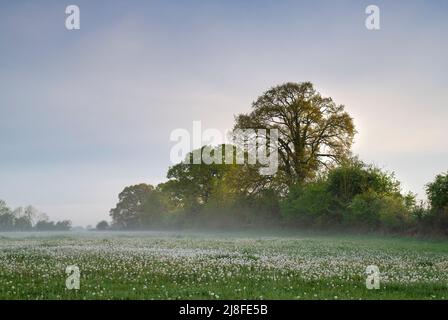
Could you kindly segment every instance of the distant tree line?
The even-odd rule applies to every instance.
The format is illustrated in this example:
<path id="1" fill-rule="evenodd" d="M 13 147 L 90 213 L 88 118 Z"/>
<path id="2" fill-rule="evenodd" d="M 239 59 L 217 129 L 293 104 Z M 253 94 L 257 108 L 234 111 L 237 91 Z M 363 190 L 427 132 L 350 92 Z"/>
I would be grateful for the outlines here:
<path id="1" fill-rule="evenodd" d="M 351 154 L 351 147 L 356 130 L 352 119 L 342 105 L 335 104 L 331 98 L 322 97 L 310 83 L 288 83 L 274 87 L 267 91 L 254 102 L 250 113 L 236 116 L 234 129 L 277 129 L 279 133 L 279 166 L 276 175 L 262 176 L 257 165 L 217 164 L 195 164 L 185 161 L 168 168 L 167 181 L 156 186 L 141 184 L 126 187 L 119 195 L 118 204 L 109 212 L 112 219 L 111 227 L 102 223 L 101 228 L 124 229 L 174 228 L 185 227 L 297 227 L 391 232 L 412 234 L 435 233 L 448 235 L 448 174 L 441 174 L 427 186 L 428 203 L 417 202 L 414 194 L 402 194 L 400 183 L 393 175 L 374 166 L 366 164 Z M 214 147 L 211 153 L 218 152 L 226 145 Z M 239 146 L 229 146 L 236 151 Z M 193 152 L 188 155 L 192 160 Z"/>
<path id="2" fill-rule="evenodd" d="M 39 213 L 33 206 L 19 207 L 15 209 L 12 209 L 8 207 L 5 201 L 0 200 L 0 231 L 59 231 L 70 230 L 71 226 L 71 220 L 54 221 L 50 221 L 47 215 L 43 213 Z"/>

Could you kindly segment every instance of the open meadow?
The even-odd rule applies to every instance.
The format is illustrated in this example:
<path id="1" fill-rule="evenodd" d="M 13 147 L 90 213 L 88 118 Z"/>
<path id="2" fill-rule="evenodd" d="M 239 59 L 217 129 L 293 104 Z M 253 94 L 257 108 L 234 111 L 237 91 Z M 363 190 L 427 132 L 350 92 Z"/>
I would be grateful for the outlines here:
<path id="1" fill-rule="evenodd" d="M 112 232 L 20 233 L 0 233 L 0 299 L 448 299 L 448 240 L 420 240 L 404 238 L 372 236 L 352 236 L 262 232 L 237 232 L 215 234 L 187 232 Z M 79 290 L 67 290 L 65 268 L 70 265 L 78 266 L 81 273 Z M 380 290 L 366 288 L 366 267 L 370 265 L 377 265 L 380 271 Z"/>

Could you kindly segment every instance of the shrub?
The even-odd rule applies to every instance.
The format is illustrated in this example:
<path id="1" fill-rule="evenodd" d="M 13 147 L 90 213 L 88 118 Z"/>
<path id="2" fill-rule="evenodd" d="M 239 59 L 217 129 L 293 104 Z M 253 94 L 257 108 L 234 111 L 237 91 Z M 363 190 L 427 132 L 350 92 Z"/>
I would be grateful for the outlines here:
<path id="1" fill-rule="evenodd" d="M 344 213 L 344 223 L 348 225 L 360 227 L 366 227 L 371 229 L 375 229 L 379 227 L 380 223 L 380 217 L 379 213 L 382 208 L 383 204 L 378 194 L 372 191 L 369 191 L 364 193 L 356 195 L 351 202 L 348 209 Z"/>
<path id="2" fill-rule="evenodd" d="M 400 232 L 405 231 L 409 226 L 411 221 L 411 217 L 410 212 L 406 207 L 403 197 L 391 196 L 386 196 L 381 199 L 382 204 L 379 212 L 379 216 L 382 228 L 389 231 Z"/>
<path id="3" fill-rule="evenodd" d="M 441 209 L 446 209 L 448 206 L 448 172 L 444 174 L 437 175 L 435 179 L 432 183 L 427 184 L 426 189 L 427 195 L 431 205 L 431 208 L 436 210 Z"/>
<path id="4" fill-rule="evenodd" d="M 281 211 L 283 216 L 289 219 L 294 219 L 300 222 L 310 224 L 314 223 L 319 225 L 339 222 L 333 208 L 333 199 L 331 195 L 327 190 L 327 183 L 324 181 L 320 181 L 303 186 L 297 186 L 293 187 L 285 200 L 282 204 Z"/>
<path id="5" fill-rule="evenodd" d="M 355 196 L 371 191 L 372 191 L 379 195 L 400 195 L 400 184 L 395 178 L 393 173 L 385 172 L 374 166 L 365 164 L 358 160 L 354 159 L 338 167 L 331 169 L 328 174 L 328 190 L 337 200 L 342 206 L 347 206 Z"/>

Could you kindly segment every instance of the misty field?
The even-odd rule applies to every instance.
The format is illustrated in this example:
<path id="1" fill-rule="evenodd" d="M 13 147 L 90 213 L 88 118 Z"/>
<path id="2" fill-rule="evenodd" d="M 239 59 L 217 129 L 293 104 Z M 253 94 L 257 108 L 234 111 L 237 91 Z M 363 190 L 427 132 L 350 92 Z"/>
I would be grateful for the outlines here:
<path id="1" fill-rule="evenodd" d="M 219 233 L 214 235 L 205 233 L 144 232 L 135 233 L 68 232 L 64 233 L 0 233 L 0 299 L 7 299 L 448 299 L 448 241 L 428 241 L 387 237 L 259 233 Z M 65 285 L 66 277 L 65 269 L 69 265 L 77 265 L 81 271 L 80 290 L 68 290 Z M 379 290 L 367 290 L 365 269 L 369 265 L 379 266 L 381 286 Z"/>

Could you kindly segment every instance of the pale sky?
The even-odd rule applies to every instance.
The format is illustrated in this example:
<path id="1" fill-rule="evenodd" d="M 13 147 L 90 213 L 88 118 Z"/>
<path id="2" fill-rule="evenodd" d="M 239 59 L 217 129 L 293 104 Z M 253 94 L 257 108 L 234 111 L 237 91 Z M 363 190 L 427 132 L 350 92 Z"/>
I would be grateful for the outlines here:
<path id="1" fill-rule="evenodd" d="M 192 129 L 193 120 L 201 120 L 204 128 L 231 129 L 234 114 L 250 111 L 251 102 L 270 87 L 289 81 L 311 81 L 324 96 L 330 96 L 353 116 L 358 132 L 353 150 L 364 160 L 396 173 L 405 188 L 424 198 L 424 185 L 448 168 L 448 103 L 446 98 L 448 79 L 448 19 L 448 1 L 262 1 L 258 0 L 246 1 L 18 1 L 0 2 L 0 197 L 12 207 L 31 204 L 55 219 L 71 219 L 75 225 L 93 225 L 103 219 L 109 219 L 108 212 L 116 203 L 118 194 L 125 186 L 143 182 L 155 184 L 164 180 L 170 161 L 170 149 L 175 143 L 169 140 L 170 132 L 177 128 Z M 81 11 L 81 30 L 68 31 L 65 27 L 65 6 L 77 4 Z M 365 28 L 365 7 L 374 3 L 380 8 L 381 30 L 370 31 Z"/>

